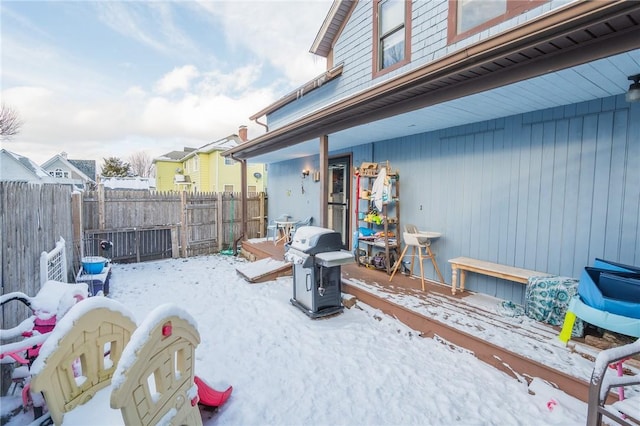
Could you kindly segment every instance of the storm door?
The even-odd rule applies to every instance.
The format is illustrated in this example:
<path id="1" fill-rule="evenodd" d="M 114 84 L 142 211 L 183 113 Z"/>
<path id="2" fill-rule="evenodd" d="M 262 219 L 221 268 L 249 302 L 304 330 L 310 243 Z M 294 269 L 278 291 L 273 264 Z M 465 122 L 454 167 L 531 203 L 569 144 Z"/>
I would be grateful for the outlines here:
<path id="1" fill-rule="evenodd" d="M 349 219 L 350 181 L 350 171 L 351 167 L 350 160 L 350 156 L 330 158 L 328 164 L 328 228 L 329 228 L 341 233 L 342 237 L 343 248 L 347 249 L 349 245 L 350 223 Z"/>

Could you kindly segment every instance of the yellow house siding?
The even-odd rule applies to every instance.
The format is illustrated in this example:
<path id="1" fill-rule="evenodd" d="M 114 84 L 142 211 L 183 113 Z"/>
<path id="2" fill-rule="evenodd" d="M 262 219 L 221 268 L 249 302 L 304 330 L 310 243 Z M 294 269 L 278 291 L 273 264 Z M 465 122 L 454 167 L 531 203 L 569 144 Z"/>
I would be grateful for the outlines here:
<path id="1" fill-rule="evenodd" d="M 241 191 L 241 168 L 240 163 L 234 163 L 233 165 L 229 165 L 225 164 L 225 157 L 220 156 L 218 152 L 218 163 L 220 167 L 219 180 L 219 187 L 223 190 L 225 185 L 233 185 L 233 191 L 237 192 Z"/>
<path id="2" fill-rule="evenodd" d="M 198 178 L 197 191 L 205 192 L 209 192 L 213 190 L 211 190 L 210 172 L 211 167 L 209 158 L 211 154 L 205 153 L 198 154 L 199 160 Z"/>
<path id="3" fill-rule="evenodd" d="M 255 186 L 257 192 L 264 192 L 267 185 L 267 179 L 266 166 L 263 164 L 247 164 L 247 186 Z M 255 177 L 255 173 L 260 173 L 260 178 Z"/>
<path id="4" fill-rule="evenodd" d="M 155 161 L 156 173 L 156 187 L 158 191 L 188 191 L 219 192 L 224 191 L 225 185 L 232 185 L 234 193 L 241 191 L 241 164 L 236 162 L 232 165 L 225 164 L 225 158 L 220 155 L 220 151 L 213 151 L 209 153 L 200 153 L 191 156 L 182 162 L 176 161 L 167 161 L 159 160 Z M 257 192 L 265 191 L 267 179 L 266 166 L 262 164 L 247 164 L 247 191 L 249 187 L 255 187 Z M 178 168 L 182 169 L 185 176 L 189 176 L 191 185 L 176 185 L 174 179 Z M 260 178 L 255 177 L 254 173 L 260 173 Z"/>
<path id="5" fill-rule="evenodd" d="M 174 177 L 176 173 L 176 168 L 182 168 L 182 164 L 177 162 L 161 161 L 155 161 L 156 183 L 156 189 L 159 191 L 169 191 L 176 190 L 176 186 L 174 183 Z"/>

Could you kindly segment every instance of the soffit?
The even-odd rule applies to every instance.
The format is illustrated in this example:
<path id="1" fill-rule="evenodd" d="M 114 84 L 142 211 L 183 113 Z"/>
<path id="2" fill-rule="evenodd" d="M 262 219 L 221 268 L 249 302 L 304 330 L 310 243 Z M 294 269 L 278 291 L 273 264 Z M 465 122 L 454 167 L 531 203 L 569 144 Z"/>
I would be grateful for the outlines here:
<path id="1" fill-rule="evenodd" d="M 562 71 L 584 64 L 640 48 L 640 2 L 578 2 L 533 20 L 514 29 L 454 53 L 435 63 L 429 64 L 385 82 L 369 90 L 327 106 L 281 128 L 276 129 L 224 153 L 242 159 L 261 157 L 260 161 L 267 161 L 266 155 L 281 150 L 279 160 L 288 156 L 285 149 L 312 140 L 317 154 L 317 139 L 322 135 L 337 134 L 362 125 L 386 120 L 387 126 L 394 125 L 389 119 L 400 119 L 409 113 L 430 108 L 482 93 L 492 93 L 501 88 L 509 88 L 518 83 L 543 76 L 562 82 Z M 568 95 L 565 103 L 576 102 L 575 97 Z M 334 138 L 330 137 L 330 149 L 337 149 L 331 142 Z M 404 132 L 396 131 L 395 136 L 401 136 Z M 538 105 L 544 109 L 545 101 Z M 590 77 L 581 75 L 582 80 Z"/>
<path id="2" fill-rule="evenodd" d="M 351 0 L 334 0 L 334 1 L 318 33 L 310 50 L 311 53 L 324 57 L 327 57 L 332 49 L 333 43 L 340 31 L 346 19 L 356 2 Z"/>

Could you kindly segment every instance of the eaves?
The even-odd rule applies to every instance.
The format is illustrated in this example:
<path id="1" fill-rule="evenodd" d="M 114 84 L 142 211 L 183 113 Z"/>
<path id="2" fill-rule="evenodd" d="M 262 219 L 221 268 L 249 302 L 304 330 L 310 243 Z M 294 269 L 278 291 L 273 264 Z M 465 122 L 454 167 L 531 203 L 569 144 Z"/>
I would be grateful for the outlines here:
<path id="1" fill-rule="evenodd" d="M 440 59 L 383 82 L 369 89 L 323 107 L 293 122 L 226 151 L 222 155 L 242 159 L 247 159 L 278 150 L 342 130 L 506 85 L 635 49 L 640 48 L 640 2 L 619 0 L 573 2 L 514 28 L 455 52 Z"/>

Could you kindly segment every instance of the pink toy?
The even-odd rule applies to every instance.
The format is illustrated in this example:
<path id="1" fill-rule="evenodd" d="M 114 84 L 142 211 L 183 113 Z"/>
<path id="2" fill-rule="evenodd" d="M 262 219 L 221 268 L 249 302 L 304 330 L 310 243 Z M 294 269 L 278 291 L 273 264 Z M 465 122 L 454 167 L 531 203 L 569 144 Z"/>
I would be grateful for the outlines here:
<path id="1" fill-rule="evenodd" d="M 51 280 L 45 282 L 36 296 L 32 297 L 20 292 L 13 292 L 0 296 L 0 305 L 13 301 L 19 301 L 31 309 L 32 315 L 13 328 L 1 331 L 3 339 L 8 339 L 24 338 L 19 341 L 0 345 L 0 361 L 6 357 L 12 358 L 18 364 L 30 368 L 39 353 L 41 347 L 55 326 L 57 321 L 75 304 L 88 297 L 88 288 L 86 284 L 70 284 Z M 29 382 L 30 374 L 23 375 L 23 369 L 15 369 L 11 379 L 15 383 L 14 393 L 18 384 L 22 385 L 22 396 L 23 406 L 26 411 L 30 403 L 30 387 Z"/>

